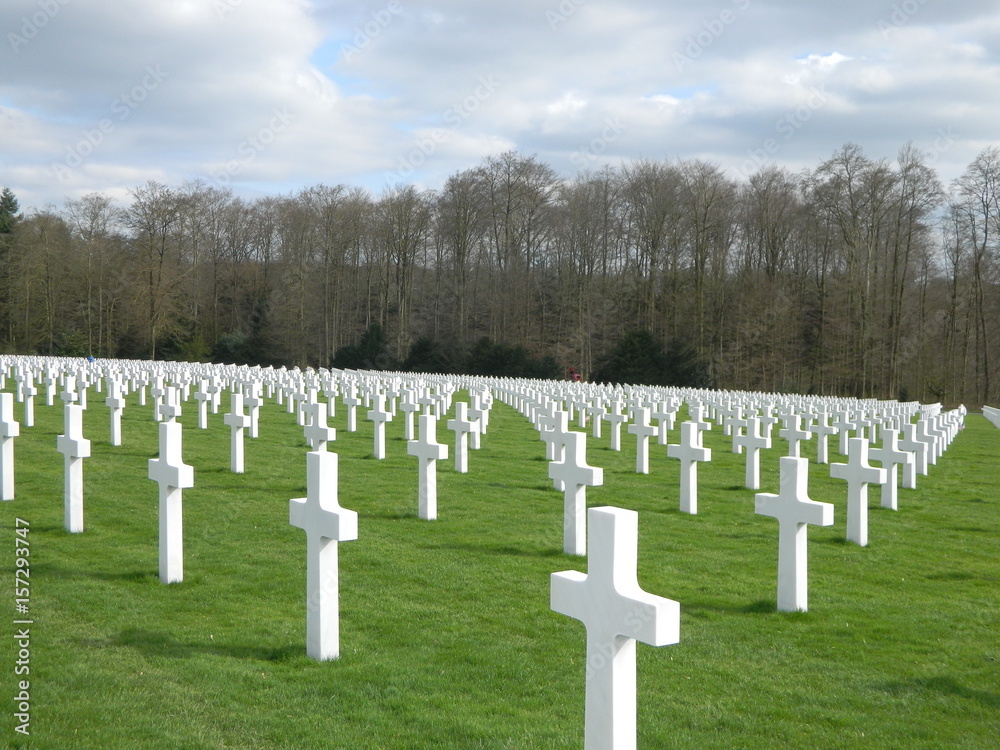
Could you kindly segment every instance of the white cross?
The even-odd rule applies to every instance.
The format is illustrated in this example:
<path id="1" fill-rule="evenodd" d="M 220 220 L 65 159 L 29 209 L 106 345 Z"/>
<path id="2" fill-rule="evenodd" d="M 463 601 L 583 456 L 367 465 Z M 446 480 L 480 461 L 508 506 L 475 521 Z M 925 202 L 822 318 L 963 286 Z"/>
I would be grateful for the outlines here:
<path id="1" fill-rule="evenodd" d="M 24 426 L 29 427 L 34 427 L 34 399 L 38 392 L 37 388 L 34 385 L 32 375 L 28 372 L 19 389 L 20 397 L 24 405 Z"/>
<path id="2" fill-rule="evenodd" d="M 213 377 L 209 383 L 206 389 L 211 398 L 211 408 L 213 414 L 217 414 L 220 407 L 222 387 L 217 378 Z"/>
<path id="3" fill-rule="evenodd" d="M 843 410 L 835 413 L 837 419 L 830 424 L 838 430 L 838 452 L 842 455 L 847 455 L 848 449 L 848 441 L 851 431 L 856 430 L 855 422 L 850 418 L 849 412 Z"/>
<path id="4" fill-rule="evenodd" d="M 339 658 L 339 575 L 338 542 L 356 540 L 358 536 L 358 513 L 339 506 L 338 491 L 338 457 L 336 453 L 315 451 L 307 453 L 307 497 L 289 500 L 289 523 L 307 532 L 307 637 L 307 656 L 320 661 Z"/>
<path id="5" fill-rule="evenodd" d="M 909 423 L 904 425 L 903 433 L 904 437 L 898 444 L 899 449 L 911 452 L 914 456 L 914 461 L 904 468 L 903 488 L 916 489 L 916 473 L 927 475 L 927 453 L 928 447 L 926 443 L 916 438 L 916 425 Z"/>
<path id="6" fill-rule="evenodd" d="M 587 574 L 571 571 L 552 573 L 550 587 L 550 607 L 554 611 L 581 621 L 586 627 L 587 655 L 586 663 L 585 750 L 634 750 L 636 743 L 637 706 L 636 697 L 636 640 L 657 647 L 679 643 L 680 607 L 678 602 L 644 592 L 637 582 L 638 515 L 635 511 L 612 507 L 597 507 L 588 511 L 590 546 Z"/>
<path id="7" fill-rule="evenodd" d="M 252 381 L 246 384 L 248 394 L 243 401 L 248 408 L 250 417 L 249 432 L 250 439 L 256 439 L 259 435 L 259 424 L 260 410 L 264 403 L 264 400 L 261 394 L 261 384 L 256 381 Z"/>
<path id="8" fill-rule="evenodd" d="M 414 390 L 406 390 L 402 395 L 402 401 L 399 408 L 404 412 L 404 439 L 408 441 L 415 439 L 414 422 L 414 414 L 420 410 L 420 407 L 416 400 Z"/>
<path id="9" fill-rule="evenodd" d="M 697 445 L 703 445 L 703 440 L 701 436 L 702 432 L 710 430 L 712 426 L 710 422 L 706 421 L 704 414 L 704 405 L 700 403 L 695 403 L 689 406 L 689 421 L 693 422 L 697 428 Z"/>
<path id="10" fill-rule="evenodd" d="M 445 397 L 439 394 L 432 393 L 431 388 L 426 388 L 424 393 L 418 401 L 424 408 L 424 413 L 433 415 L 438 418 L 441 413 L 442 407 L 445 401 Z"/>
<path id="11" fill-rule="evenodd" d="M 447 421 L 446 426 L 455 433 L 455 470 L 459 473 L 468 473 L 468 467 L 469 435 L 478 431 L 478 421 L 471 420 L 468 415 L 468 403 L 458 401 L 455 405 L 455 418 Z"/>
<path id="12" fill-rule="evenodd" d="M 621 401 L 617 399 L 610 404 L 610 410 L 602 418 L 611 424 L 611 433 L 610 446 L 611 450 L 617 451 L 621 451 L 621 427 L 623 422 L 627 421 L 627 416 L 621 413 Z"/>
<path id="13" fill-rule="evenodd" d="M 173 387 L 164 387 L 162 390 L 162 400 L 158 407 L 159 420 L 176 421 L 177 417 L 181 416 L 180 394 L 177 388 Z"/>
<path id="14" fill-rule="evenodd" d="M 549 464 L 549 476 L 564 493 L 564 550 L 565 554 L 586 555 L 586 486 L 601 486 L 603 482 L 603 469 L 589 466 L 586 461 L 586 436 L 582 433 L 572 431 L 566 433 L 563 460 Z"/>
<path id="15" fill-rule="evenodd" d="M 110 445 L 119 447 L 122 443 L 122 438 L 121 423 L 123 410 L 126 405 L 126 401 L 122 396 L 122 384 L 115 378 L 111 378 L 108 384 L 108 394 L 104 401 L 110 412 Z"/>
<path id="16" fill-rule="evenodd" d="M 737 404 L 733 408 L 725 423 L 729 430 L 728 434 L 732 437 L 733 452 L 738 454 L 742 453 L 743 444 L 738 442 L 735 438 L 743 434 L 743 430 L 747 426 L 747 422 L 744 412 L 744 406 L 741 404 Z"/>
<path id="17" fill-rule="evenodd" d="M 881 484 L 886 481 L 886 473 L 884 469 L 873 467 L 868 463 L 868 442 L 865 438 L 855 437 L 848 440 L 848 464 L 839 463 L 831 464 L 830 476 L 848 481 L 847 500 L 847 539 L 861 546 L 866 546 L 868 537 L 868 497 L 867 488 L 869 483 Z"/>
<path id="18" fill-rule="evenodd" d="M 373 451 L 376 459 L 385 459 L 386 455 L 385 439 L 386 423 L 391 420 L 392 416 L 390 412 L 386 407 L 386 398 L 384 394 L 379 393 L 375 395 L 375 400 L 373 409 L 367 412 L 367 418 L 374 423 L 374 444 Z"/>
<path id="19" fill-rule="evenodd" d="M 327 419 L 327 402 L 317 402 L 310 405 L 311 416 L 304 430 L 304 436 L 309 442 L 312 450 L 322 452 L 327 451 L 327 443 L 336 439 L 336 430 L 328 426 Z"/>
<path id="20" fill-rule="evenodd" d="M 316 393 L 314 389 L 307 389 L 304 391 L 296 391 L 291 394 L 289 400 L 290 413 L 295 413 L 298 426 L 305 427 L 306 411 L 307 404 L 316 402 Z"/>
<path id="21" fill-rule="evenodd" d="M 801 427 L 801 417 L 797 414 L 792 414 L 787 417 L 784 428 L 779 431 L 779 436 L 787 440 L 789 445 L 789 451 L 788 455 L 791 457 L 799 457 L 800 453 L 799 443 L 803 440 L 807 440 L 812 438 L 813 433 Z"/>
<path id="22" fill-rule="evenodd" d="M 153 387 L 150 392 L 154 400 L 154 413 L 156 421 L 160 422 L 163 418 L 163 413 L 161 409 L 165 392 L 162 376 L 158 375 L 154 377 Z"/>
<path id="23" fill-rule="evenodd" d="M 898 510 L 898 499 L 899 465 L 904 466 L 904 472 L 915 460 L 914 454 L 900 449 L 898 431 L 884 428 L 881 432 L 882 438 L 882 444 L 880 448 L 869 448 L 869 458 L 879 462 L 886 473 L 886 480 L 882 485 L 880 502 L 881 507 L 893 510 Z"/>
<path id="24" fill-rule="evenodd" d="M 634 413 L 634 422 L 626 429 L 629 433 L 635 435 L 637 440 L 636 457 L 636 473 L 643 474 L 649 474 L 649 439 L 658 433 L 658 428 L 651 425 L 649 410 L 643 407 L 638 407 Z"/>
<path id="25" fill-rule="evenodd" d="M 667 450 L 668 456 L 680 459 L 681 463 L 680 476 L 680 511 L 692 514 L 697 514 L 697 463 L 711 460 L 711 449 L 702 447 L 699 443 L 700 430 L 697 422 L 686 421 L 681 424 L 680 444 L 668 444 Z"/>
<path id="26" fill-rule="evenodd" d="M 64 455 L 64 523 L 66 530 L 73 534 L 83 532 L 83 459 L 90 456 L 90 441 L 83 437 L 82 427 L 83 407 L 77 404 L 67 403 L 64 407 L 64 434 L 57 436 L 57 450 Z"/>
<path id="27" fill-rule="evenodd" d="M 760 488 L 760 449 L 766 450 L 771 448 L 771 438 L 764 436 L 761 432 L 760 418 L 751 416 L 746 422 L 746 433 L 734 435 L 733 439 L 734 443 L 745 449 L 746 464 L 745 475 L 745 486 L 749 489 L 756 490 Z"/>
<path id="28" fill-rule="evenodd" d="M 602 438 L 602 423 L 605 421 L 603 416 L 607 413 L 603 403 L 603 399 L 599 396 L 595 397 L 590 406 L 586 407 L 587 412 L 591 419 L 592 435 L 596 440 Z"/>
<path id="29" fill-rule="evenodd" d="M 75 390 L 75 381 L 67 376 L 65 383 L 65 389 L 58 395 L 64 404 L 71 404 L 78 403 L 79 397 Z"/>
<path id="30" fill-rule="evenodd" d="M 817 436 L 817 463 L 821 464 L 825 464 L 829 463 L 829 439 L 830 435 L 837 434 L 838 431 L 836 427 L 829 424 L 827 413 L 821 413 L 817 415 L 817 421 L 809 427 L 810 431 Z"/>
<path id="31" fill-rule="evenodd" d="M 231 427 L 231 472 L 236 473 L 244 473 L 244 429 L 249 426 L 250 417 L 243 412 L 243 395 L 239 393 L 231 393 L 231 412 L 224 416 L 224 423 Z"/>
<path id="32" fill-rule="evenodd" d="M 54 374 L 49 370 L 42 381 L 46 387 L 46 405 L 51 407 L 54 403 L 54 399 L 56 388 L 57 380 Z"/>
<path id="33" fill-rule="evenodd" d="M 780 494 L 758 493 L 755 497 L 755 513 L 777 518 L 779 522 L 777 605 L 778 611 L 807 611 L 808 605 L 807 524 L 830 526 L 834 521 L 834 508 L 833 504 L 811 501 L 807 494 L 808 472 L 808 459 L 783 456 L 780 460 Z"/>
<path id="34" fill-rule="evenodd" d="M 658 445 L 668 445 L 668 431 L 673 429 L 676 417 L 676 404 L 670 401 L 665 400 L 658 402 L 656 410 L 651 413 L 651 417 L 657 419 L 658 423 Z"/>
<path id="35" fill-rule="evenodd" d="M 474 450 L 479 450 L 481 446 L 481 437 L 486 431 L 488 423 L 489 413 L 489 406 L 484 403 L 485 399 L 484 394 L 472 393 L 472 404 L 468 411 L 468 418 L 474 422 L 475 426 L 470 435 L 469 447 Z"/>
<path id="36" fill-rule="evenodd" d="M 76 386 L 77 396 L 78 398 L 77 403 L 85 409 L 88 407 L 87 400 L 89 382 L 84 372 L 77 373 Z"/>
<path id="37" fill-rule="evenodd" d="M 199 389 L 195 392 L 194 397 L 198 404 L 198 428 L 204 430 L 208 427 L 207 420 L 208 406 L 212 399 L 212 395 L 208 390 L 208 381 L 204 379 L 200 381 Z"/>
<path id="38" fill-rule="evenodd" d="M 14 404 L 13 393 L 0 393 L 0 501 L 9 501 L 14 499 L 14 438 L 18 436 L 20 426 L 14 417 Z"/>
<path id="39" fill-rule="evenodd" d="M 568 421 L 568 414 L 564 411 L 553 407 L 552 411 L 547 414 L 541 414 L 537 420 L 540 433 L 539 439 L 546 443 L 546 460 L 553 461 L 558 461 L 562 459 L 565 442 L 565 435 L 569 432 Z"/>
<path id="40" fill-rule="evenodd" d="M 422 414 L 419 418 L 419 439 L 408 443 L 408 453 L 419 459 L 418 490 L 418 516 L 423 519 L 434 521 L 437 517 L 437 496 L 436 461 L 446 459 L 448 454 L 448 446 L 437 443 L 436 438 L 437 418 L 430 414 Z"/>
<path id="41" fill-rule="evenodd" d="M 362 399 L 358 398 L 355 384 L 351 383 L 348 387 L 347 393 L 343 396 L 342 401 L 347 408 L 347 423 L 346 427 L 348 432 L 355 432 L 357 429 L 357 423 L 356 408 L 362 403 Z"/>
<path id="42" fill-rule="evenodd" d="M 927 444 L 927 463 L 930 465 L 935 465 L 940 454 L 940 437 L 928 418 L 922 418 L 915 425 L 915 436 Z"/>
<path id="43" fill-rule="evenodd" d="M 182 490 L 194 486 L 192 467 L 183 463 L 182 454 L 182 425 L 174 420 L 159 423 L 159 458 L 148 460 L 148 478 L 159 484 L 159 577 L 162 582 L 167 584 L 183 581 L 183 533 Z"/>
<path id="44" fill-rule="evenodd" d="M 774 415 L 774 409 L 773 405 L 769 404 L 763 407 L 760 418 L 762 433 L 765 437 L 771 438 L 773 427 L 779 421 L 778 417 Z"/>

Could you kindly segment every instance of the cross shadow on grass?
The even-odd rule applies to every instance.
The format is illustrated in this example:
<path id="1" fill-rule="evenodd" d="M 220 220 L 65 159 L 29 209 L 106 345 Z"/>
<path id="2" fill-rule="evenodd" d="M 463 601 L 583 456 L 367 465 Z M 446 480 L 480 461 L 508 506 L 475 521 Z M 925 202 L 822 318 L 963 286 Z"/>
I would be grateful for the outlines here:
<path id="1" fill-rule="evenodd" d="M 154 567 L 137 570 L 112 572 L 85 570 L 62 567 L 48 563 L 43 563 L 36 566 L 44 574 L 56 577 L 62 580 L 87 578 L 104 581 L 113 581 L 144 584 L 159 584 L 159 577 L 154 558 Z"/>
<path id="2" fill-rule="evenodd" d="M 773 615 L 777 614 L 776 601 L 767 599 L 760 599 L 747 604 L 725 604 L 702 602 L 686 597 L 682 604 L 683 611 L 695 617 L 706 619 L 714 618 L 715 615 L 722 614 L 726 615 L 755 614 Z"/>
<path id="3" fill-rule="evenodd" d="M 563 551 L 553 547 L 539 548 L 519 547 L 512 545 L 470 544 L 455 543 L 451 544 L 420 544 L 421 549 L 429 549 L 450 550 L 480 554 L 490 554 L 519 557 L 560 557 L 564 555 Z"/>
<path id="4" fill-rule="evenodd" d="M 118 635 L 106 640 L 84 642 L 83 645 L 104 647 L 113 646 L 134 648 L 146 657 L 189 658 L 199 655 L 216 655 L 244 660 L 249 659 L 272 662 L 286 662 L 301 656 L 305 659 L 305 650 L 303 644 L 271 647 L 262 644 L 248 645 L 215 641 L 193 643 L 177 641 L 169 633 L 138 629 L 122 630 Z"/>
<path id="5" fill-rule="evenodd" d="M 885 683 L 877 687 L 886 692 L 896 695 L 902 695 L 920 692 L 934 692 L 973 701 L 992 708 L 1000 708 L 1000 694 L 992 692 L 971 689 L 963 685 L 952 677 L 944 675 L 934 677 L 913 679 L 899 682 Z"/>

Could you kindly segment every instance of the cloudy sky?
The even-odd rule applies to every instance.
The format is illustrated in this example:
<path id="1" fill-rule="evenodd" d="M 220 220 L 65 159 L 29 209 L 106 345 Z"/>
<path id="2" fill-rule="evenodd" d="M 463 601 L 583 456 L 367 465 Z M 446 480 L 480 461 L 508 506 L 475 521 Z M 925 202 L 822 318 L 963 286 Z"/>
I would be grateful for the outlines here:
<path id="1" fill-rule="evenodd" d="M 377 193 L 398 182 L 438 188 L 448 176 L 505 149 L 538 156 L 564 176 L 638 158 L 710 160 L 738 179 L 767 162 L 798 169 L 816 166 L 847 142 L 859 143 L 870 157 L 892 159 L 903 144 L 912 140 L 948 183 L 986 146 L 1000 145 L 1000 4 L 993 0 L 620 0 L 385 0 L 347 2 L 287 0 L 2 0 L 0 18 L 0 182 L 13 188 L 25 210 L 99 191 L 127 201 L 129 188 L 154 180 L 173 186 L 197 179 L 232 188 L 237 195 L 285 194 L 316 183 L 359 185 Z"/>

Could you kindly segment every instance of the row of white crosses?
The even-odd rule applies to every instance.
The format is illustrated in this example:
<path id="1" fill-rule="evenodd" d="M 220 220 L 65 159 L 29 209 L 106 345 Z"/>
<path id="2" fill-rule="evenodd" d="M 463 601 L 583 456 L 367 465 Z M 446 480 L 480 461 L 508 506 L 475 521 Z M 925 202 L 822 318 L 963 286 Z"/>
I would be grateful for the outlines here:
<path id="1" fill-rule="evenodd" d="M 603 485 L 603 470 L 586 464 L 586 434 L 567 429 L 569 414 L 541 398 L 512 389 L 500 387 L 500 398 L 535 420 L 546 442 L 550 477 L 564 493 L 564 553 L 588 556 L 588 574 L 568 570 L 550 575 L 550 608 L 584 623 L 587 635 L 585 718 L 585 748 L 623 750 L 635 749 L 637 732 L 636 663 L 636 641 L 659 647 L 679 642 L 680 603 L 642 591 L 637 582 L 638 513 L 613 506 L 586 509 L 585 488 Z"/>
<path id="2" fill-rule="evenodd" d="M 641 592 L 635 578 L 638 514 L 618 508 L 594 508 L 589 511 L 590 562 L 587 576 L 574 571 L 552 574 L 552 608 L 586 623 L 588 656 L 586 747 L 635 747 L 635 640 L 658 645 L 676 643 L 679 637 L 679 604 Z M 336 497 L 336 455 L 325 452 L 325 415 L 308 387 L 304 392 L 286 384 L 275 390 L 292 407 L 299 404 L 301 424 L 314 428 L 316 449 L 307 455 L 308 498 L 290 501 L 290 522 L 308 531 L 307 652 L 316 659 L 335 658 L 339 652 L 339 626 L 337 622 L 337 542 L 357 538 L 357 514 L 340 507 Z M 778 495 L 758 494 L 756 511 L 779 519 L 779 609 L 806 609 L 805 525 L 832 523 L 833 506 L 808 500 L 806 492 L 807 461 L 793 456 L 781 459 L 781 490 Z M 537 392 L 514 397 L 519 391 L 497 386 L 549 432 L 550 475 L 566 495 L 566 552 L 587 553 L 583 517 L 585 487 L 602 484 L 602 470 L 586 465 L 586 435 L 567 429 L 568 413 Z M 161 457 L 150 461 L 150 477 L 160 483 L 161 577 L 165 582 L 181 580 L 179 492 L 192 483 L 192 471 L 180 460 L 179 402 L 162 380 L 154 380 L 155 415 L 161 420 Z M 681 442 L 667 451 L 690 466 L 709 458 L 700 442 L 704 401 L 714 409 L 738 447 L 750 453 L 764 446 L 761 425 L 774 416 L 770 408 L 741 425 L 749 409 L 712 403 L 705 393 L 688 398 L 691 419 L 681 427 Z M 421 517 L 436 516 L 435 487 L 425 481 L 432 474 L 435 462 L 447 457 L 447 447 L 436 443 L 435 426 L 444 402 L 425 394 L 416 400 L 426 411 L 420 418 L 420 439 L 410 441 L 407 450 L 421 461 Z M 652 403 L 634 394 L 607 393 L 611 408 L 614 443 L 628 407 L 637 441 L 637 471 L 648 470 L 648 454 L 641 448 L 653 434 L 666 436 L 666 429 L 652 429 L 649 420 Z M 874 469 L 866 463 L 867 439 L 850 438 L 849 462 L 831 469 L 849 482 L 849 493 L 861 494 L 869 483 L 883 479 L 888 469 Z M 72 415 L 83 413 L 70 381 L 66 381 L 66 435 L 59 438 L 70 476 L 70 462 L 90 453 Z M 959 428 L 961 415 L 922 428 L 928 461 L 933 461 Z M 388 421 L 392 412 L 378 386 L 359 397 L 359 386 L 352 380 L 347 384 L 346 399 L 373 402 L 376 420 Z M 790 448 L 805 436 L 793 407 L 779 412 Z M 233 408 L 226 421 L 234 432 L 247 428 L 250 419 L 242 410 L 242 395 L 233 391 Z M 456 433 L 456 454 L 460 440 L 477 434 L 467 417 L 457 416 L 449 425 Z M 563 399 L 561 405 L 586 415 L 594 401 Z M 661 428 L 676 408 L 660 410 Z M 881 460 L 894 461 L 891 440 Z M 9 410 L 0 402 L 0 417 Z M 865 427 L 873 431 L 878 425 L 873 421 Z M 78 380 L 84 393 L 87 380 Z"/>

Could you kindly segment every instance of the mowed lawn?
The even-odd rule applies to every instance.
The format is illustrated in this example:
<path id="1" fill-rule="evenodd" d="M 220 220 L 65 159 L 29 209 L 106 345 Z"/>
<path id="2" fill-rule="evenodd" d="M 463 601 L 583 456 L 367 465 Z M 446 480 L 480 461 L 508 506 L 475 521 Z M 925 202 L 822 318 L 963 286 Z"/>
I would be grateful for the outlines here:
<path id="1" fill-rule="evenodd" d="M 30 523 L 30 737 L 14 732 L 16 626 L 8 623 L 0 651 L 0 746 L 50 748 L 582 748 L 586 633 L 582 624 L 549 610 L 550 573 L 587 567 L 586 559 L 562 554 L 562 496 L 548 480 L 544 445 L 525 418 L 497 400 L 480 450 L 470 453 L 468 475 L 454 473 L 452 456 L 438 465 L 439 521 L 417 519 L 417 465 L 406 452 L 401 413 L 388 427 L 388 459 L 372 458 L 372 425 L 359 409 L 359 430 L 348 434 L 342 405 L 336 416 L 341 505 L 359 512 L 359 540 L 340 544 L 341 659 L 320 664 L 305 657 L 305 533 L 289 524 L 289 498 L 305 496 L 305 442 L 293 416 L 271 401 L 262 410 L 259 439 L 246 439 L 246 473 L 229 472 L 228 399 L 202 432 L 193 399 L 183 413 L 185 461 L 195 468 L 195 487 L 184 492 L 184 582 L 167 586 L 157 579 L 157 485 L 147 478 L 147 460 L 157 455 L 157 424 L 133 394 L 124 413 L 123 446 L 110 447 L 108 410 L 92 388 L 84 425 L 93 453 L 85 462 L 85 532 L 74 536 L 63 530 L 62 457 L 55 449 L 63 412 L 37 399 L 36 424 L 16 438 L 16 500 L 0 505 L 0 544 L 8 577 L 6 609 L 14 618 L 15 518 Z M 639 511 L 639 583 L 646 591 L 681 602 L 681 643 L 659 649 L 638 645 L 639 748 L 996 748 L 1000 740 L 1000 432 L 979 415 L 969 415 L 966 428 L 915 490 L 900 489 L 898 512 L 880 509 L 878 488 L 870 489 L 869 547 L 845 542 L 846 483 L 829 478 L 829 467 L 811 464 L 810 497 L 836 505 L 835 526 L 809 529 L 809 613 L 776 613 L 777 521 L 754 514 L 754 492 L 743 487 L 744 464 L 718 426 L 704 436 L 714 460 L 699 467 L 699 514 L 678 512 L 679 463 L 655 445 L 648 477 L 634 474 L 635 439 L 623 431 L 622 452 L 610 451 L 608 437 L 588 440 L 588 461 L 604 468 L 605 486 L 588 489 L 588 504 L 627 507 Z M 776 493 L 778 459 L 787 445 L 778 438 L 762 458 L 762 489 Z M 815 440 L 803 445 L 803 455 L 815 459 Z M 453 440 L 441 421 L 439 441 Z"/>

